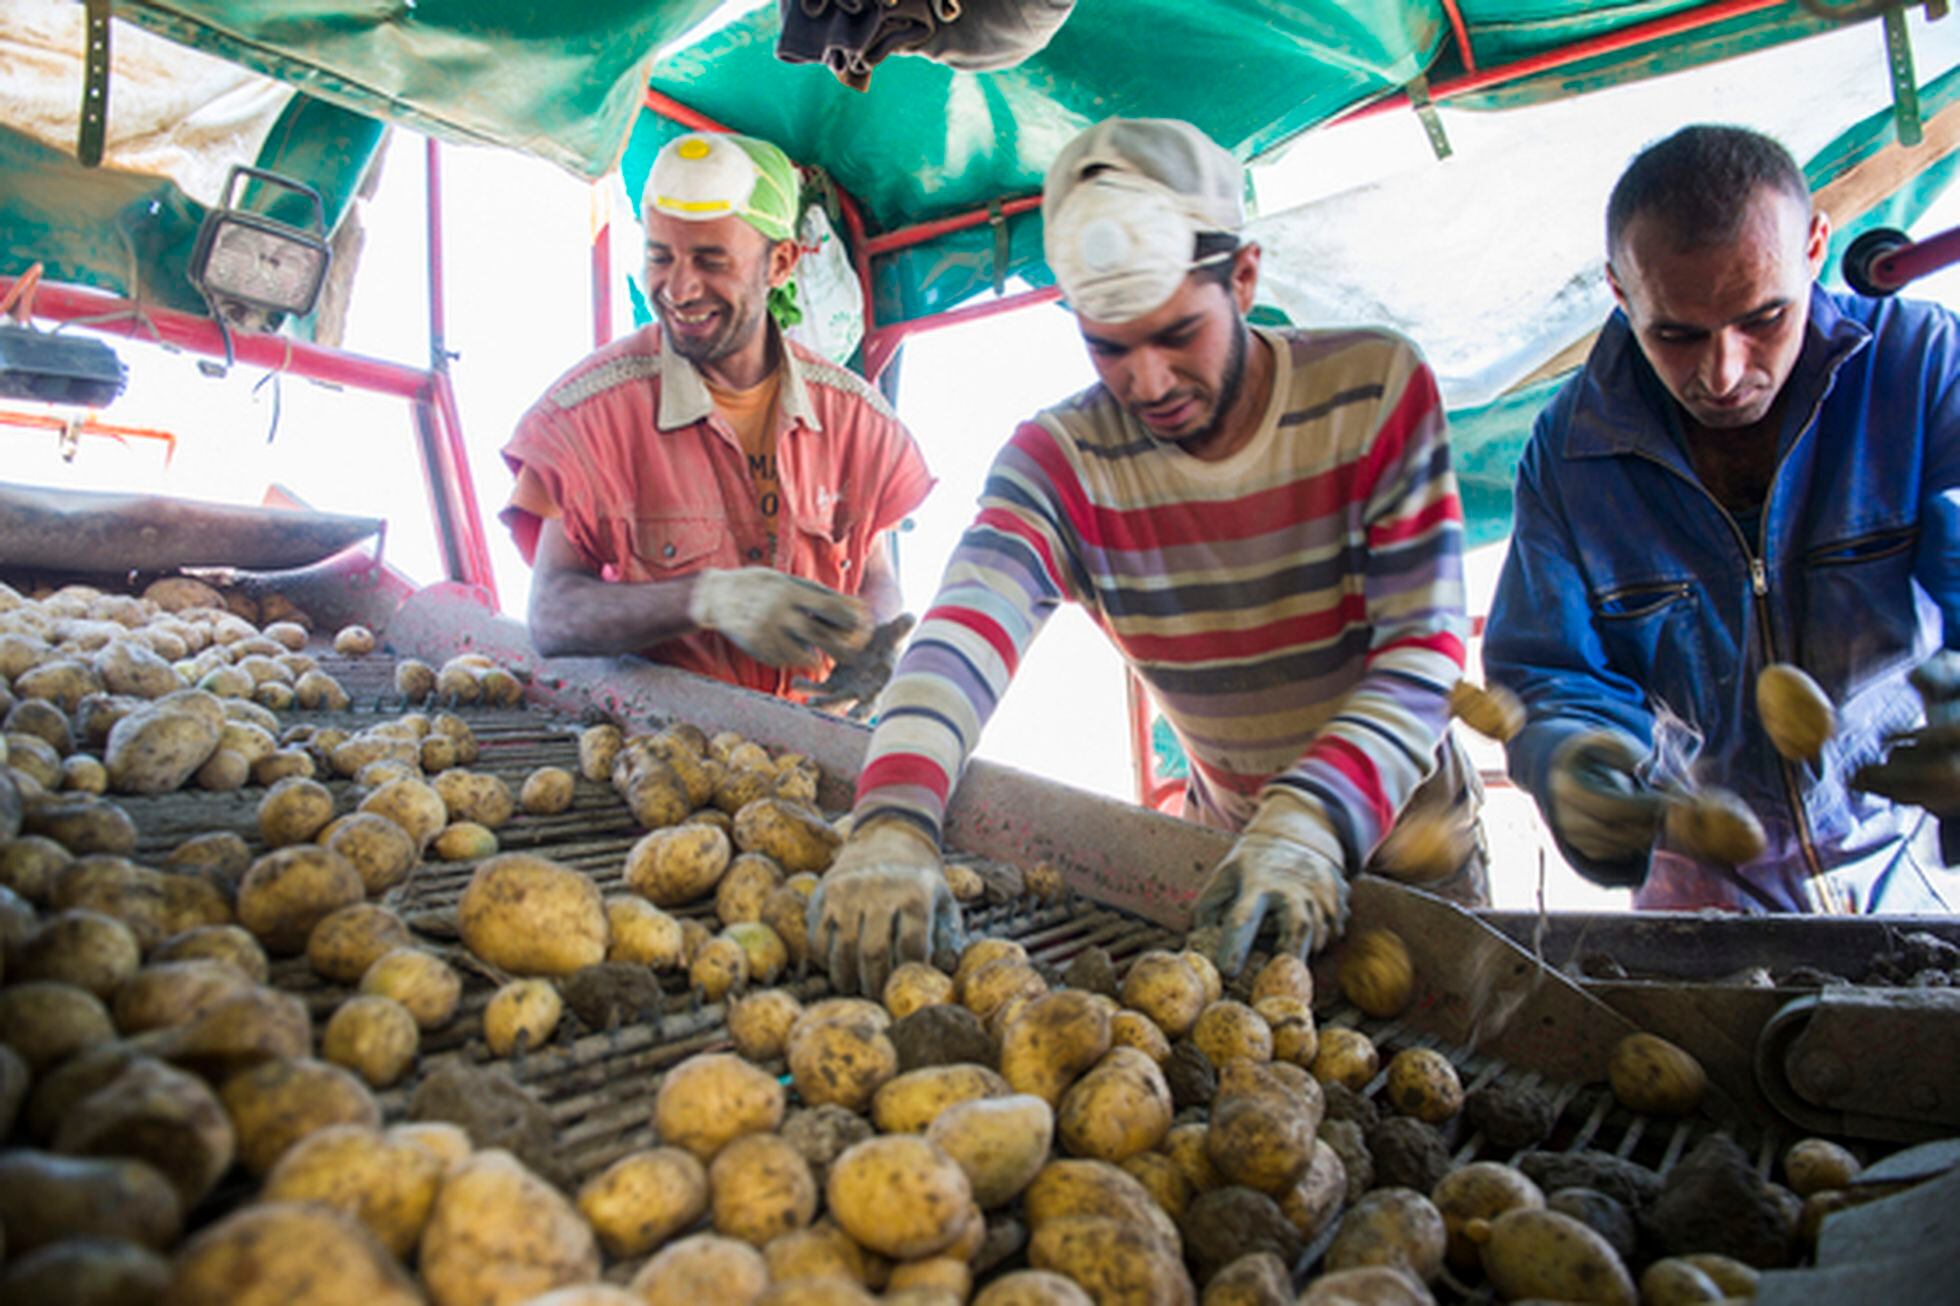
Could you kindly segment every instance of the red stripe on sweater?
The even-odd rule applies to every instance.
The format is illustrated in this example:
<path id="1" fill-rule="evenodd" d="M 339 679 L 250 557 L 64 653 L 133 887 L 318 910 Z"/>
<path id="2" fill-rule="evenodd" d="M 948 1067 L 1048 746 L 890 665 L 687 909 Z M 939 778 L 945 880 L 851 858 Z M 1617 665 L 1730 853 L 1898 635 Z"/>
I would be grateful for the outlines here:
<path id="1" fill-rule="evenodd" d="M 950 780 L 944 769 L 937 763 L 919 754 L 893 753 L 871 760 L 861 770 L 857 790 L 858 800 L 880 789 L 891 786 L 917 786 L 929 790 L 943 806 L 949 793 Z"/>
<path id="2" fill-rule="evenodd" d="M 1159 661 L 1181 664 L 1256 657 L 1332 639 L 1349 626 L 1366 621 L 1366 600 L 1360 595 L 1344 594 L 1336 606 L 1276 621 L 1245 630 L 1225 630 L 1173 635 L 1156 635 L 1126 632 L 1119 635 L 1124 650 L 1132 660 Z"/>
<path id="3" fill-rule="evenodd" d="M 1441 523 L 1462 521 L 1462 512 L 1459 499 L 1454 493 L 1432 503 L 1412 516 L 1371 526 L 1369 530 L 1369 543 L 1371 547 L 1380 548 L 1403 542 L 1422 535 Z"/>
<path id="4" fill-rule="evenodd" d="M 1385 798 L 1376 764 L 1365 752 L 1347 740 L 1337 736 L 1321 736 L 1308 751 L 1308 760 L 1323 762 L 1337 770 L 1352 783 L 1368 807 L 1378 831 L 1386 831 L 1394 820 L 1393 806 Z"/>
<path id="5" fill-rule="evenodd" d="M 946 603 L 929 609 L 924 616 L 925 623 L 941 620 L 961 626 L 978 635 L 990 645 L 1006 665 L 1007 674 L 1011 677 L 1017 669 L 1018 653 L 1010 636 L 994 619 L 975 609 Z"/>
<path id="6" fill-rule="evenodd" d="M 1449 631 L 1440 631 L 1429 634 L 1407 636 L 1388 641 L 1370 651 L 1369 658 L 1373 659 L 1394 651 L 1405 649 L 1419 649 L 1444 655 L 1461 667 L 1466 662 L 1466 652 L 1462 639 Z"/>
<path id="7" fill-rule="evenodd" d="M 1441 421 L 1441 409 L 1433 376 L 1425 365 L 1411 375 L 1395 405 L 1360 460 L 1357 497 L 1365 501 L 1373 496 L 1384 477 L 1407 458 L 1407 446 L 1432 422 Z"/>

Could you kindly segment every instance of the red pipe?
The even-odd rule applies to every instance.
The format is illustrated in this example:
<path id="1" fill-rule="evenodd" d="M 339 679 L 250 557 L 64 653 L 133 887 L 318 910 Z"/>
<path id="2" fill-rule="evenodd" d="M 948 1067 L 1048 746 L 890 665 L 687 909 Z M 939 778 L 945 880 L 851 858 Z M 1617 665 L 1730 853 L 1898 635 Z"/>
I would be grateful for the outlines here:
<path id="1" fill-rule="evenodd" d="M 1466 25 L 1456 0 L 1442 0 L 1443 7 L 1449 19 L 1465 71 L 1476 72 L 1476 65 Z"/>
<path id="2" fill-rule="evenodd" d="M 982 301 L 888 326 L 869 333 L 865 339 L 865 372 L 874 382 L 895 354 L 899 345 L 910 335 L 992 317 L 1022 308 L 1058 301 L 1061 297 L 1060 287 L 1051 286 L 1032 289 L 1001 297 Z"/>
<path id="3" fill-rule="evenodd" d="M 1919 278 L 1960 260 L 1960 228 L 1955 228 L 1903 247 L 1872 261 L 1868 275 L 1873 284 L 1889 291 L 1898 289 Z"/>
<path id="4" fill-rule="evenodd" d="M 147 338 L 203 355 L 224 358 L 226 345 L 217 325 L 208 318 L 159 307 L 141 307 L 142 319 L 154 332 L 140 328 L 134 302 L 89 288 L 43 281 L 36 294 L 35 315 L 51 321 L 86 322 L 91 330 L 134 338 Z M 412 400 L 424 397 L 432 380 L 428 372 L 361 355 L 321 347 L 275 335 L 233 330 L 230 337 L 236 362 L 329 383 Z M 17 278 L 0 276 L 0 295 L 11 288 Z"/>
<path id="5" fill-rule="evenodd" d="M 612 339 L 611 233 L 609 221 L 594 236 L 591 248 L 591 303 L 594 346 L 600 349 Z"/>
<path id="6" fill-rule="evenodd" d="M 692 130 L 729 133 L 731 128 L 649 86 L 645 94 L 645 104 L 654 112 Z"/>
<path id="7" fill-rule="evenodd" d="M 1430 84 L 1429 95 L 1433 103 L 1574 64 L 1599 55 L 1615 53 L 1649 42 L 1700 29 L 1728 19 L 1786 4 L 1787 0 L 1723 0 L 1668 16 L 1506 64 Z M 1394 92 L 1329 119 L 1325 126 L 1354 121 L 1409 106 L 1406 92 Z"/>
<path id="8" fill-rule="evenodd" d="M 904 227 L 872 237 L 868 243 L 868 251 L 872 256 L 923 243 L 938 236 L 988 223 L 993 217 L 992 211 L 984 208 Z M 1009 217 L 1040 208 L 1040 196 L 1026 196 L 1003 201 L 1000 206 L 1002 217 Z"/>
<path id="9" fill-rule="evenodd" d="M 499 608 L 497 589 L 483 519 L 474 486 L 451 379 L 445 366 L 432 373 L 431 400 L 441 429 L 445 484 L 453 489 L 454 519 L 458 531 L 457 551 L 462 563 L 462 574 L 453 578 L 481 589 L 491 610 Z"/>
<path id="10" fill-rule="evenodd" d="M 446 344 L 445 274 L 442 233 L 441 180 L 438 142 L 433 138 L 425 138 L 425 167 L 428 323 L 432 366 L 441 367 L 447 359 Z"/>

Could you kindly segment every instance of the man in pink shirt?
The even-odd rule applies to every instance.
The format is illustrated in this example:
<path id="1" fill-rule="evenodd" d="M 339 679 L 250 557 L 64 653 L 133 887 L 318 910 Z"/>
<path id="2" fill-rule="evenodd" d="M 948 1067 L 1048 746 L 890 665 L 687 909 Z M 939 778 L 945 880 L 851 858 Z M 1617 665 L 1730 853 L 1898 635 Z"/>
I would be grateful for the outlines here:
<path id="1" fill-rule="evenodd" d="M 777 696 L 801 698 L 798 673 L 821 679 L 867 711 L 905 629 L 887 534 L 922 501 L 933 483 L 915 443 L 875 387 L 786 339 L 772 314 L 792 302 L 788 288 L 796 261 L 797 177 L 792 163 L 772 144 L 739 136 L 696 134 L 671 141 L 656 159 L 641 200 L 647 235 L 646 288 L 659 322 L 602 348 L 563 375 L 526 414 L 503 452 L 518 481 L 503 517 L 535 574 L 528 617 L 533 641 L 546 656 L 635 653 Z"/>

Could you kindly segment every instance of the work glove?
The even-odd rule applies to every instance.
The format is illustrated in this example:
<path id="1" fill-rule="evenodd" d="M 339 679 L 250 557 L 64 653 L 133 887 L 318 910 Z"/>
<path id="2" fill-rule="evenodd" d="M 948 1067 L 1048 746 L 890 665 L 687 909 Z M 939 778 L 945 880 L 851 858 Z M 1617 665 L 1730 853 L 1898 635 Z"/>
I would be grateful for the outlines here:
<path id="1" fill-rule="evenodd" d="M 722 634 L 751 657 L 778 667 L 815 665 L 818 650 L 840 660 L 862 648 L 871 635 L 872 623 L 864 603 L 818 584 L 762 566 L 731 570 L 706 570 L 695 575 L 689 601 L 689 617 L 697 627 Z"/>
<path id="2" fill-rule="evenodd" d="M 893 968 L 904 961 L 930 962 L 936 954 L 957 955 L 964 941 L 961 915 L 943 874 L 939 852 L 924 832 L 903 819 L 887 818 L 853 830 L 816 889 L 807 909 L 806 928 L 810 957 L 827 967 L 833 988 L 840 994 L 859 993 L 876 1000 Z"/>
<path id="3" fill-rule="evenodd" d="M 798 677 L 796 687 L 811 690 L 807 701 L 812 707 L 825 708 L 847 705 L 843 714 L 858 721 L 868 720 L 875 708 L 878 698 L 891 677 L 905 640 L 916 624 L 912 614 L 903 614 L 879 626 L 859 652 L 838 660 L 830 676 L 820 683 Z"/>
<path id="4" fill-rule="evenodd" d="M 1645 753 L 1636 740 L 1615 729 L 1596 729 L 1572 736 L 1561 743 L 1552 756 L 1549 780 L 1550 820 L 1559 838 L 1579 855 L 1593 862 L 1616 864 L 1649 854 L 1664 816 L 1664 800 L 1636 775 Z"/>
<path id="5" fill-rule="evenodd" d="M 1346 923 L 1348 888 L 1339 838 L 1312 805 L 1282 789 L 1270 790 L 1228 854 L 1214 868 L 1196 900 L 1195 923 L 1199 928 L 1218 927 L 1220 932 L 1213 960 L 1224 975 L 1236 975 L 1243 967 L 1262 925 L 1270 919 L 1278 928 L 1277 950 L 1304 958 L 1337 937 Z"/>
<path id="6" fill-rule="evenodd" d="M 1853 776 L 1852 786 L 1904 803 L 1922 806 L 1940 820 L 1943 852 L 1949 865 L 1960 862 L 1960 652 L 1942 650 L 1915 669 L 1908 678 L 1925 703 L 1926 725 L 1894 740 L 1883 761 L 1862 766 Z"/>

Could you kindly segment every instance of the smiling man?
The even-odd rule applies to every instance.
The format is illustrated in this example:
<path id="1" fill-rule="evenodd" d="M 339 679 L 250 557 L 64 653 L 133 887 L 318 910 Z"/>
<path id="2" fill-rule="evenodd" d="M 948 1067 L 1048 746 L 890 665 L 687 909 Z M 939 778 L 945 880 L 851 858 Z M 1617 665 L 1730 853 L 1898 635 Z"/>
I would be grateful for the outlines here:
<path id="1" fill-rule="evenodd" d="M 1109 119 L 1074 139 L 1049 169 L 1042 202 L 1046 255 L 1074 311 L 1100 383 L 1023 423 L 995 460 L 975 516 L 885 696 L 860 780 L 852 833 L 810 907 L 810 945 L 840 988 L 877 994 L 893 964 L 950 948 L 960 925 L 937 854 L 948 798 L 990 714 L 1042 625 L 1063 601 L 1083 604 L 1152 692 L 1192 760 L 1185 815 L 1240 835 L 1198 894 L 1198 923 L 1221 927 L 1216 957 L 1236 973 L 1263 923 L 1274 925 L 1278 947 L 1304 954 L 1340 931 L 1348 885 L 1405 810 L 1434 817 L 1460 855 L 1444 869 L 1446 893 L 1479 901 L 1485 872 L 1475 820 L 1482 790 L 1447 732 L 1446 697 L 1464 661 L 1460 513 L 1435 379 L 1407 341 L 1383 331 L 1271 331 L 1249 327 L 1261 249 L 1242 239 L 1244 172 L 1232 157 L 1186 122 Z"/>
<path id="2" fill-rule="evenodd" d="M 1883 760 L 1889 743 L 1924 719 L 1909 672 L 1938 699 L 1953 692 L 1950 648 L 1960 643 L 1960 343 L 1953 316 L 1935 306 L 1827 293 L 1814 286 L 1831 234 L 1791 156 L 1775 141 L 1739 128 L 1695 126 L 1646 149 L 1618 181 L 1607 210 L 1608 274 L 1618 306 L 1584 367 L 1543 413 L 1519 468 L 1515 532 L 1488 626 L 1486 670 L 1525 700 L 1530 722 L 1510 746 L 1511 773 L 1535 795 L 1570 862 L 1595 882 L 1632 887 L 1641 908 L 1793 912 L 1949 912 L 1960 908 L 1960 876 L 1946 869 L 1928 813 L 1860 789 L 1884 789 L 1960 810 L 1960 786 L 1923 784 L 1953 745 L 1929 732 L 1917 757 Z M 1733 789 L 1763 824 L 1767 850 L 1739 866 L 1700 860 L 1666 835 L 1661 792 L 1689 780 Z M 1785 760 L 1773 748 L 1756 709 L 1755 678 L 1775 661 L 1801 666 L 1838 705 L 1837 734 L 1816 761 Z"/>
<path id="3" fill-rule="evenodd" d="M 872 700 L 910 617 L 901 617 L 886 535 L 924 499 L 932 484 L 918 449 L 878 392 L 859 377 L 788 341 L 774 319 L 793 303 L 799 182 L 788 158 L 768 142 L 732 135 L 693 134 L 671 141 L 656 158 L 641 199 L 647 240 L 646 289 L 659 322 L 599 350 L 561 377 L 525 416 L 503 454 L 518 479 L 504 518 L 534 573 L 529 619 L 534 644 L 546 655 L 635 653 L 782 697 L 801 697 L 795 673 L 832 671 L 820 699 Z"/>

